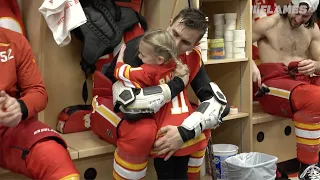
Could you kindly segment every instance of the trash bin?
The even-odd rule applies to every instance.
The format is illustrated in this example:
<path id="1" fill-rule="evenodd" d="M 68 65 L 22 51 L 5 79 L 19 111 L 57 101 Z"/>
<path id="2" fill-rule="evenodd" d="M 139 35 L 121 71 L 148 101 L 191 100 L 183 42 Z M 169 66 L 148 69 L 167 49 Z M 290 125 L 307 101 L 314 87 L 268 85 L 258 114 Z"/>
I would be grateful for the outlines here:
<path id="1" fill-rule="evenodd" d="M 238 148 L 236 145 L 228 144 L 214 144 L 210 147 L 212 147 L 213 158 L 213 162 L 215 165 L 217 180 L 228 180 L 228 172 L 227 167 L 225 161 L 226 159 L 235 155 L 238 153 Z"/>
<path id="2" fill-rule="evenodd" d="M 225 161 L 227 165 L 228 173 L 228 179 L 231 180 L 274 180 L 276 177 L 276 170 L 277 168 L 276 163 L 278 159 L 277 157 L 257 152 L 251 152 L 249 153 L 242 153 L 235 156 L 229 158 Z"/>

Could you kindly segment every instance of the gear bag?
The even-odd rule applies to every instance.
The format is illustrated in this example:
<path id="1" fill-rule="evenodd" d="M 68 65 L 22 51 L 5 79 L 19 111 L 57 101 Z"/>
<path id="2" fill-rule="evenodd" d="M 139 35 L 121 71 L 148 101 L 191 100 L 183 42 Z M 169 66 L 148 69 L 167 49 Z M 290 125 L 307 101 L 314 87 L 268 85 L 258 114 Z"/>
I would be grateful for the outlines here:
<path id="1" fill-rule="evenodd" d="M 112 53 L 115 47 L 121 42 L 124 32 L 131 30 L 136 24 L 140 23 L 144 30 L 148 29 L 147 28 L 147 24 L 145 20 L 139 13 L 128 7 L 122 7 L 117 5 L 114 0 L 82 0 L 81 3 L 86 16 L 88 20 L 87 22 L 74 30 L 73 31 L 75 35 L 79 40 L 83 42 L 82 57 L 80 65 L 85 74 L 85 78 L 87 79 L 89 75 L 93 73 L 96 69 L 95 64 L 100 57 L 107 54 Z M 88 98 L 87 85 L 85 80 L 83 87 L 83 98 L 86 103 Z"/>
<path id="2" fill-rule="evenodd" d="M 130 0 L 119 0 L 119 2 L 115 0 L 79 0 L 82 6 L 88 21 L 84 24 L 73 30 L 72 32 L 75 36 L 78 39 L 83 43 L 83 47 L 81 56 L 82 58 L 80 63 L 81 67 L 85 74 L 85 80 L 83 86 L 82 95 L 85 105 L 76 105 L 67 107 L 61 111 L 58 117 L 57 130 L 64 134 L 88 130 L 91 130 L 90 117 L 86 115 L 91 112 L 91 104 L 86 106 L 88 97 L 87 79 L 99 66 L 98 60 L 103 59 L 102 63 L 107 60 L 112 60 L 114 48 L 120 44 L 125 33 L 135 31 L 136 25 L 140 25 L 144 31 L 148 28 L 145 19 L 138 12 L 133 10 L 140 9 L 143 2 L 142 0 L 132 0 L 132 4 Z"/>

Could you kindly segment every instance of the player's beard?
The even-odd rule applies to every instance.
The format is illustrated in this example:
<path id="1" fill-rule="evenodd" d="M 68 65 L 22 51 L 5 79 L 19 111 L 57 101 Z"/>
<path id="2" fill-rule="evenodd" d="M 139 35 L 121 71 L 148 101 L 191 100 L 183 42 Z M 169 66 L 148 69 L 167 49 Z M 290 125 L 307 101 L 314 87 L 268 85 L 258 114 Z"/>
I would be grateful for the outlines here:
<path id="1" fill-rule="evenodd" d="M 291 27 L 293 28 L 297 28 L 301 26 L 303 23 L 304 22 L 298 23 L 300 24 L 296 23 L 297 22 L 293 19 L 295 18 L 289 18 L 289 22 Z"/>

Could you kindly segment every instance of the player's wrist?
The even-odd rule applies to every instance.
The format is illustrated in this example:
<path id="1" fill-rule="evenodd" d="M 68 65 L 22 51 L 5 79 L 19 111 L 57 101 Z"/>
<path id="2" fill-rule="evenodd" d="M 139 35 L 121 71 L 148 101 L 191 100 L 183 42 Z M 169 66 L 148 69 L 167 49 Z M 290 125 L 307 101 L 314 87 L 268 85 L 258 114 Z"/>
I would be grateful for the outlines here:
<path id="1" fill-rule="evenodd" d="M 183 81 L 180 77 L 175 76 L 172 80 L 170 80 L 167 84 L 169 87 L 171 94 L 171 99 L 172 99 L 178 95 L 178 94 L 184 90 L 185 86 L 185 85 Z"/>
<path id="2" fill-rule="evenodd" d="M 22 115 L 22 120 L 26 120 L 28 117 L 28 110 L 26 104 L 20 99 L 17 100 L 17 101 L 20 105 L 20 107 Z"/>
<path id="3" fill-rule="evenodd" d="M 194 130 L 189 130 L 181 126 L 179 126 L 177 127 L 180 135 L 184 143 L 185 142 L 189 140 L 194 138 L 195 137 L 195 133 Z"/>
<path id="4" fill-rule="evenodd" d="M 319 61 L 315 61 L 315 72 L 314 73 L 318 75 L 320 74 L 320 65 Z"/>

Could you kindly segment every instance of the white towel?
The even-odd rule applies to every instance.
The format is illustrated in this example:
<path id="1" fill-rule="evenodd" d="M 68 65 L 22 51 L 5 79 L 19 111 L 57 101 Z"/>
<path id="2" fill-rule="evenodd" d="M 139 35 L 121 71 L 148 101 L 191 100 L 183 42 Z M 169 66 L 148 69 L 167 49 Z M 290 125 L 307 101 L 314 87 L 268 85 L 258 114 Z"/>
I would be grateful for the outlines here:
<path id="1" fill-rule="evenodd" d="M 60 47 L 64 46 L 70 43 L 71 39 L 70 31 L 82 25 L 87 22 L 87 19 L 80 3 L 79 0 L 45 0 L 39 9 L 39 10 L 44 17 L 50 30 L 52 31 L 54 39 Z"/>

